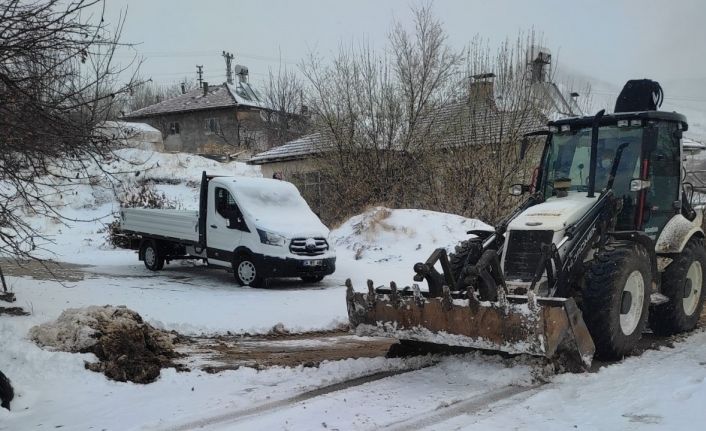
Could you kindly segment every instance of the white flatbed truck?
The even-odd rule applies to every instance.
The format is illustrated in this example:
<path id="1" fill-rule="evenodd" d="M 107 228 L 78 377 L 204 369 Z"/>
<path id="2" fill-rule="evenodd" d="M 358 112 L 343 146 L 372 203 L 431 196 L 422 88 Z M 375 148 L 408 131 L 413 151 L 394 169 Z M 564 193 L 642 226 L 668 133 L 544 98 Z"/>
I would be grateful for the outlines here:
<path id="1" fill-rule="evenodd" d="M 299 277 L 306 282 L 318 282 L 335 271 L 335 254 L 328 229 L 312 211 L 295 186 L 288 182 L 272 179 L 243 177 L 209 176 L 204 172 L 201 179 L 199 211 L 160 209 L 122 208 L 120 214 L 120 228 L 123 233 L 133 236 L 132 247 L 139 251 L 139 258 L 149 270 L 158 271 L 171 261 L 181 259 L 200 259 L 209 264 L 233 269 L 236 281 L 243 285 L 258 287 L 264 286 L 268 278 Z"/>

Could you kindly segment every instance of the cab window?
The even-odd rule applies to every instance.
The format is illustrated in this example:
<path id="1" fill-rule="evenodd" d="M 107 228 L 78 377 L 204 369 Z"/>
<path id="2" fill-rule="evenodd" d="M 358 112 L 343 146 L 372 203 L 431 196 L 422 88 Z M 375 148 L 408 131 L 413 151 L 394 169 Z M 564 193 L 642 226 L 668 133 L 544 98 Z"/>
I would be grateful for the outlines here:
<path id="1" fill-rule="evenodd" d="M 245 231 L 249 231 L 243 218 L 242 214 L 230 192 L 224 188 L 216 187 L 214 200 L 216 213 L 227 220 L 228 220 L 228 228 L 233 229 L 237 229 Z"/>

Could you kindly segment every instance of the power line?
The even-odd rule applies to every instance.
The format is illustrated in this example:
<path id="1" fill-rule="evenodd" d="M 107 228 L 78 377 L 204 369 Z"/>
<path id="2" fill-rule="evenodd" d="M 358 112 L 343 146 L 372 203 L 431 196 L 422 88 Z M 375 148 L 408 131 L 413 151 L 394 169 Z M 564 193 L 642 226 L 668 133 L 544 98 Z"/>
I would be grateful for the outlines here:
<path id="1" fill-rule="evenodd" d="M 149 51 L 139 52 L 139 51 L 134 54 L 115 54 L 115 57 L 131 57 L 135 55 L 140 55 L 153 58 L 173 58 L 196 57 L 212 57 L 221 56 L 222 54 L 215 51 L 164 51 Z M 265 61 L 272 61 L 295 65 L 299 64 L 299 61 L 293 59 L 267 56 L 257 54 L 239 53 L 237 57 L 241 57 Z"/>

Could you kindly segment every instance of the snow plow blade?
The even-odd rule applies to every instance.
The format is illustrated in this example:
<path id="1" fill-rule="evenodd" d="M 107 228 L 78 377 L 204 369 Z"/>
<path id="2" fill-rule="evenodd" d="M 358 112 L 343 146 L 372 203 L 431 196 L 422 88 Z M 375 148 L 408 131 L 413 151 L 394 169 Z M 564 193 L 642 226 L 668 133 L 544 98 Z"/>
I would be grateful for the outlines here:
<path id="1" fill-rule="evenodd" d="M 441 297 L 430 297 L 428 292 L 421 292 L 417 286 L 400 290 L 392 282 L 389 289 L 383 288 L 374 289 L 372 282 L 368 280 L 368 293 L 354 292 L 351 282 L 347 279 L 347 308 L 351 327 L 358 335 L 391 337 L 396 339 L 497 351 L 513 354 L 529 354 L 551 358 L 562 353 L 578 361 L 586 368 L 590 366 L 596 349 L 580 312 L 572 298 L 546 298 L 529 295 L 507 295 L 494 302 L 481 302 L 473 297 L 452 293 L 445 285 Z"/>

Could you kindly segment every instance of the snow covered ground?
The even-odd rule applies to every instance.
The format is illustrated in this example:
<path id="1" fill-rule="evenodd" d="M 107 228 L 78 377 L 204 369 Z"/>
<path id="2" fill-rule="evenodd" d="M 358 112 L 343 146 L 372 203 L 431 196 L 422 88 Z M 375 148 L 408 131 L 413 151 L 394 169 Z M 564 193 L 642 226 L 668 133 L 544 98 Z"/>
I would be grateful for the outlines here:
<path id="1" fill-rule="evenodd" d="M 338 256 L 336 273 L 319 284 L 303 286 L 296 280 L 280 280 L 270 289 L 253 289 L 236 286 L 231 273 L 187 262 L 173 263 L 157 274 L 146 270 L 134 252 L 113 249 L 105 244 L 104 224 L 110 222 L 117 207 L 115 186 L 101 186 L 75 185 L 56 204 L 67 216 L 95 221 L 62 225 L 50 220 L 31 220 L 54 240 L 46 246 L 45 257 L 87 266 L 75 269 L 78 281 L 59 282 L 28 277 L 7 277 L 18 298 L 18 304 L 32 313 L 24 317 L 0 316 L 0 369 L 12 379 L 17 393 L 10 412 L 0 408 L 0 430 L 175 429 L 402 429 L 585 429 L 690 428 L 706 419 L 702 405 L 706 398 L 706 333 L 700 332 L 675 345 L 606 367 L 597 373 L 553 375 L 542 361 L 523 357 L 508 359 L 476 353 L 443 358 L 432 356 L 402 359 L 373 358 L 326 362 L 317 367 L 273 368 L 258 371 L 248 368 L 211 374 L 198 370 L 180 373 L 168 368 L 154 384 L 142 385 L 109 381 L 101 374 L 85 370 L 83 362 L 92 356 L 42 350 L 27 339 L 27 331 L 34 325 L 55 319 L 66 308 L 105 304 L 129 306 L 155 326 L 188 334 L 266 333 L 277 323 L 292 331 L 331 329 L 346 321 L 344 279 L 351 278 L 360 291 L 369 277 L 379 285 L 394 280 L 402 285 L 411 283 L 412 264 L 426 258 L 436 247 L 452 248 L 467 230 L 487 227 L 480 222 L 457 216 L 426 211 L 373 208 L 332 231 Z M 192 155 L 164 155 L 126 149 L 123 159 L 148 162 L 143 166 L 117 160 L 113 166 L 123 180 L 142 177 L 156 179 L 156 189 L 186 209 L 195 209 L 200 172 L 258 176 L 258 170 L 238 163 L 224 165 Z M 384 377 L 350 383 L 350 379 L 382 372 Z"/>

